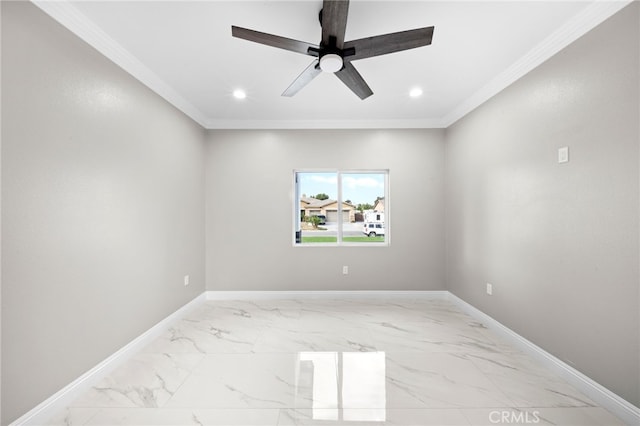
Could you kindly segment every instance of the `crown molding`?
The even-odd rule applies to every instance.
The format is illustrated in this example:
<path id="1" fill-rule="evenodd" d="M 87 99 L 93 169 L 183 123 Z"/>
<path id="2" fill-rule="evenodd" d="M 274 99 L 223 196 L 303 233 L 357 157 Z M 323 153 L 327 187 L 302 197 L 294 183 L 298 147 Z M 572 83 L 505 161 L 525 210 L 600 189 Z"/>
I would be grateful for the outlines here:
<path id="1" fill-rule="evenodd" d="M 236 120 L 209 118 L 119 44 L 67 1 L 30 0 L 39 8 L 170 103 L 206 129 L 327 129 L 420 128 L 447 128 L 485 102 L 503 90 L 633 1 L 634 0 L 596 0 L 500 74 L 453 109 L 441 119 L 371 120 Z"/>
<path id="2" fill-rule="evenodd" d="M 214 119 L 206 122 L 206 129 L 226 129 L 230 130 L 239 129 L 267 129 L 271 130 L 276 129 L 414 129 L 437 128 L 444 128 L 442 120 L 426 119 L 405 119 L 401 120 L 397 119 L 383 120 L 376 119 L 366 120 L 325 120 L 319 119 L 297 120 L 234 120 Z"/>
<path id="3" fill-rule="evenodd" d="M 530 51 L 484 86 L 458 105 L 441 120 L 444 128 L 448 127 L 500 92 L 569 45 L 632 2 L 634 0 L 596 0 L 558 29 L 547 37 Z"/>
<path id="4" fill-rule="evenodd" d="M 203 113 L 183 97 L 164 81 L 83 14 L 68 1 L 31 0 L 32 3 L 106 57 L 192 119 L 205 128 L 206 119 Z"/>

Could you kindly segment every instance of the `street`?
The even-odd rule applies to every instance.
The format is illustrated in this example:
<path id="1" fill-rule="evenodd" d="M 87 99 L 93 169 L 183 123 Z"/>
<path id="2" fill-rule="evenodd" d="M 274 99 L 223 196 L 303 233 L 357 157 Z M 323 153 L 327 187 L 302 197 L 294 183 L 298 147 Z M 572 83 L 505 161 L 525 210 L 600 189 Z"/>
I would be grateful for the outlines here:
<path id="1" fill-rule="evenodd" d="M 303 235 L 308 236 L 337 236 L 337 230 L 338 226 L 336 222 L 328 222 L 324 225 L 319 225 L 320 228 L 326 228 L 326 230 L 306 230 L 302 231 Z M 363 222 L 356 222 L 352 223 L 343 223 L 343 236 L 364 236 L 363 231 Z"/>

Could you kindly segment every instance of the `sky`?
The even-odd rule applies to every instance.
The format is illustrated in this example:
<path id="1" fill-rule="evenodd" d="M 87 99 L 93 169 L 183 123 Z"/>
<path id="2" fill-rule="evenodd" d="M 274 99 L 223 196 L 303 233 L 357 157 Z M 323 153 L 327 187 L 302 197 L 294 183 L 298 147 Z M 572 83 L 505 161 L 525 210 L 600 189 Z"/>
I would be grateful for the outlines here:
<path id="1" fill-rule="evenodd" d="M 384 197 L 385 193 L 384 187 L 385 177 L 385 173 L 341 173 L 343 189 L 342 200 L 349 200 L 355 205 L 367 203 L 373 205 L 378 197 Z M 300 195 L 313 196 L 320 193 L 325 193 L 332 199 L 336 200 L 338 195 L 337 184 L 338 177 L 336 172 L 298 172 L 300 188 Z"/>

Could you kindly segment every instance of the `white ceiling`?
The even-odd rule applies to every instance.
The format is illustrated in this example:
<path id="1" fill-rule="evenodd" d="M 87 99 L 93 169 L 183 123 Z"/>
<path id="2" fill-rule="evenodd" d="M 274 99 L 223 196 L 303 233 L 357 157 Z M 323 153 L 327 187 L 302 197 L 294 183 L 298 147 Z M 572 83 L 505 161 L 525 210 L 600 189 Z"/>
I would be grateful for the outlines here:
<path id="1" fill-rule="evenodd" d="M 275 1 L 35 1 L 42 9 L 206 128 L 412 128 L 448 126 L 627 4 L 630 0 L 552 1 L 375 1 L 351 0 L 345 40 L 435 25 L 433 45 L 353 62 L 375 94 L 362 101 L 332 74 L 322 74 L 291 99 L 280 94 L 313 61 L 311 57 L 231 37 L 231 24 L 317 44 L 322 36 L 318 15 L 322 0 Z M 419 99 L 407 96 L 412 87 L 420 87 L 425 92 Z M 239 101 L 231 94 L 238 87 L 247 91 L 247 98 Z"/>

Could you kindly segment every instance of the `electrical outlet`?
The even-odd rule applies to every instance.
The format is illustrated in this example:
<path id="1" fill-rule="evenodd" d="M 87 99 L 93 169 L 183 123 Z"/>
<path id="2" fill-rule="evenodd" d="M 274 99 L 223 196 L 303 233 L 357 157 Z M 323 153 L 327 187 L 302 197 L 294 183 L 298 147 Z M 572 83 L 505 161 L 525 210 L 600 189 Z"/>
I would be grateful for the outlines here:
<path id="1" fill-rule="evenodd" d="M 492 284 L 488 283 L 486 285 L 486 292 L 488 295 L 492 295 L 493 290 L 492 289 Z"/>
<path id="2" fill-rule="evenodd" d="M 190 282 L 190 277 L 189 275 L 185 275 L 184 278 L 184 286 L 188 286 Z"/>
<path id="3" fill-rule="evenodd" d="M 566 146 L 558 149 L 558 163 L 565 163 L 569 161 L 569 148 L 570 147 Z"/>
<path id="4" fill-rule="evenodd" d="M 349 267 L 345 265 L 342 270 L 343 275 L 348 275 L 349 271 Z"/>

